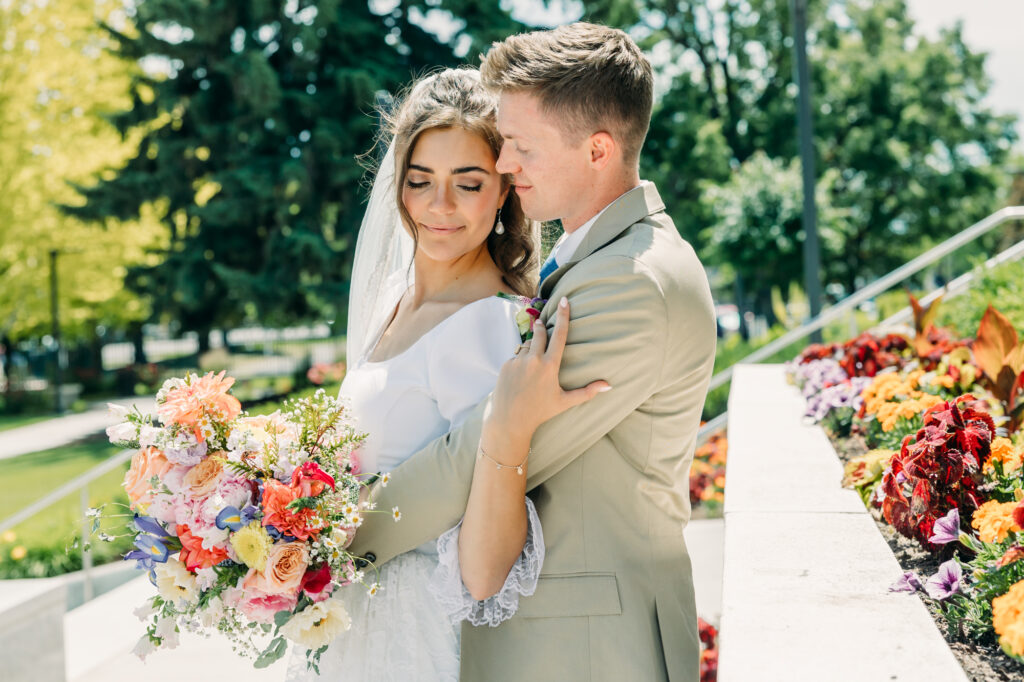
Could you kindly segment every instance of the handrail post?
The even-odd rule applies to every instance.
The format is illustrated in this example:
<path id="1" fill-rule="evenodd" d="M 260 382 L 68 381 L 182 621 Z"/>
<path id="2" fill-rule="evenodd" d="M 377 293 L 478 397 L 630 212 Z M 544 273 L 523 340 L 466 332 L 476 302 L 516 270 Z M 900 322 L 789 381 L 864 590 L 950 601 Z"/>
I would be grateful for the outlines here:
<path id="1" fill-rule="evenodd" d="M 82 528 L 81 547 L 82 551 L 83 603 L 90 601 L 93 597 L 93 588 L 91 575 L 92 561 L 91 544 L 89 540 L 91 533 L 90 519 L 87 515 L 89 504 L 88 484 L 87 483 L 80 489 L 80 517 L 82 521 Z"/>

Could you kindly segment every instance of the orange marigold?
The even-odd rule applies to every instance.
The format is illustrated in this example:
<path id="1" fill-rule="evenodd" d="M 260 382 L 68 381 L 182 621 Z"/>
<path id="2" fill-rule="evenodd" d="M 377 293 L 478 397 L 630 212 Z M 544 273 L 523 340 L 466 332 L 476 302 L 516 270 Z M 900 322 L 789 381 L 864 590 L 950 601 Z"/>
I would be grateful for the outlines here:
<path id="1" fill-rule="evenodd" d="M 981 505 L 974 513 L 972 520 L 972 527 L 978 530 L 980 539 L 984 542 L 989 543 L 1000 542 L 1006 538 L 1010 532 L 1020 531 L 1021 527 L 1015 522 L 1013 515 L 1014 509 L 1018 506 L 1017 502 L 1001 503 L 993 499 Z"/>
<path id="2" fill-rule="evenodd" d="M 163 403 L 157 407 L 158 415 L 165 424 L 175 423 L 185 427 L 195 429 L 205 414 L 221 422 L 229 421 L 241 413 L 241 405 L 235 397 L 227 394 L 235 381 L 232 377 L 225 378 L 225 370 L 216 375 L 211 372 L 200 378 L 194 377 L 185 385 L 169 391 Z"/>
<path id="3" fill-rule="evenodd" d="M 1017 656 L 1024 656 L 1024 580 L 1013 585 L 1006 594 L 992 600 L 992 620 L 995 631 L 1000 637 L 999 642 L 1004 649 Z"/>
<path id="4" fill-rule="evenodd" d="M 1016 448 L 1010 439 L 1003 437 L 997 437 L 992 441 L 991 448 L 991 455 L 985 466 L 985 471 L 990 471 L 994 469 L 992 462 L 1001 462 L 1004 472 L 1009 472 L 1014 471 L 1020 468 L 1024 462 L 1024 452 Z"/>

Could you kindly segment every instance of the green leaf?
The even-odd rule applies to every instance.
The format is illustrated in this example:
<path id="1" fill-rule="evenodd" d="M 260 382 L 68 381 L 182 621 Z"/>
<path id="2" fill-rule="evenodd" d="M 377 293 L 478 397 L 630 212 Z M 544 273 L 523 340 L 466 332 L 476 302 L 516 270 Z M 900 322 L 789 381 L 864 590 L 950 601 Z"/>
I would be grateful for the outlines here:
<path id="1" fill-rule="evenodd" d="M 287 611 L 281 611 L 276 613 L 274 617 L 274 621 L 277 628 L 280 628 L 284 626 L 292 616 L 292 613 Z"/>
<path id="2" fill-rule="evenodd" d="M 286 640 L 282 637 L 277 637 L 271 641 L 267 648 L 261 653 L 254 663 L 254 667 L 260 669 L 265 668 L 283 657 L 287 649 L 287 645 Z"/>

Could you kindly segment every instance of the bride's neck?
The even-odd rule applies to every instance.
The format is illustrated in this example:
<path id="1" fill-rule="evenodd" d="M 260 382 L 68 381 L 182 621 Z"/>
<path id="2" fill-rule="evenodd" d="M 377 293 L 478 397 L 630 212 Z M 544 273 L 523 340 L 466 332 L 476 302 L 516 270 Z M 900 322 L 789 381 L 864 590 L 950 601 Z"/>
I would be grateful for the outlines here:
<path id="1" fill-rule="evenodd" d="M 491 280 L 496 273 L 500 280 L 500 274 L 484 244 L 480 249 L 463 255 L 451 261 L 438 261 L 430 259 L 421 251 L 417 251 L 414 261 L 415 280 L 412 292 L 412 303 L 414 307 L 430 302 L 465 302 L 487 295 L 487 291 L 480 293 L 482 288 L 494 286 Z"/>

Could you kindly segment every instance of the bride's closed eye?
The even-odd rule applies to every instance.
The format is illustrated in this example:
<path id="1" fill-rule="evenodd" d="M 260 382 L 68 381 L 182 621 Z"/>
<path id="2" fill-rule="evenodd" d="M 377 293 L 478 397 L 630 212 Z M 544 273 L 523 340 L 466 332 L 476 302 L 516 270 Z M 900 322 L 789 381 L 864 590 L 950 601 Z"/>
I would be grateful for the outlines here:
<path id="1" fill-rule="evenodd" d="M 407 179 L 406 184 L 410 189 L 421 189 L 430 184 L 428 181 L 415 182 Z M 482 187 L 482 183 L 474 186 L 466 185 L 457 185 L 458 188 L 466 191 L 475 192 L 479 192 Z"/>

